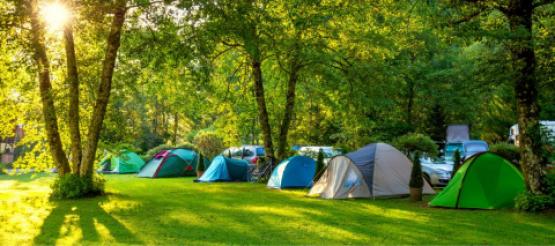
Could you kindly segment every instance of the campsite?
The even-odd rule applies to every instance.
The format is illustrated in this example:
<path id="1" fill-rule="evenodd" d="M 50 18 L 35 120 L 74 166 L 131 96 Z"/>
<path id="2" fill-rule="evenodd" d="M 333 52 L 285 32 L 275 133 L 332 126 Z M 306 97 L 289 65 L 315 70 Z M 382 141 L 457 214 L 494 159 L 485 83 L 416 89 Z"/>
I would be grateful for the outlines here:
<path id="1" fill-rule="evenodd" d="M 52 0 L 0 0 L 0 245 L 555 245 L 555 0 L 430 1 L 274 0 L 116 0 L 94 1 Z"/>

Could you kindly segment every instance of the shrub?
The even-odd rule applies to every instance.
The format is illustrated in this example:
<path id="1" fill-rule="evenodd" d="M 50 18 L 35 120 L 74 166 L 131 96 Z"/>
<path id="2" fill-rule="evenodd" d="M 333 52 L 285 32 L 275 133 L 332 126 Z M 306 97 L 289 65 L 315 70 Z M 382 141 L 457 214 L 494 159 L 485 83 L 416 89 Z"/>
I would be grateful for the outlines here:
<path id="1" fill-rule="evenodd" d="M 316 172 L 314 177 L 314 181 L 317 181 L 320 177 L 322 174 L 324 167 L 324 154 L 322 149 L 319 149 L 317 156 L 316 165 Z"/>
<path id="2" fill-rule="evenodd" d="M 411 177 L 409 183 L 409 187 L 414 188 L 422 188 L 424 184 L 423 182 L 421 165 L 420 162 L 420 155 L 417 151 L 414 157 L 413 165 L 411 173 Z"/>
<path id="3" fill-rule="evenodd" d="M 4 163 L 0 162 L 0 174 L 5 174 L 6 172 L 6 165 Z"/>
<path id="4" fill-rule="evenodd" d="M 507 143 L 498 143 L 490 146 L 489 151 L 499 155 L 500 156 L 506 159 L 511 161 L 518 167 L 519 167 L 518 162 L 519 164 L 520 157 L 520 153 L 518 147 L 514 145 Z"/>
<path id="5" fill-rule="evenodd" d="M 539 195 L 533 194 L 529 192 L 525 192 L 518 195 L 515 199 L 515 207 L 520 210 L 531 212 L 537 212 L 545 210 L 550 208 L 554 208 L 555 205 L 555 201 L 553 197 L 549 195 Z"/>
<path id="6" fill-rule="evenodd" d="M 56 199 L 73 199 L 78 198 L 95 196 L 104 194 L 104 189 L 105 181 L 102 177 L 95 175 L 91 177 L 82 177 L 78 175 L 74 174 L 68 174 L 61 176 L 57 177 L 52 186 L 53 191 L 51 196 Z"/>
<path id="7" fill-rule="evenodd" d="M 163 150 L 166 150 L 176 148 L 181 148 L 195 150 L 196 152 L 196 149 L 194 145 L 190 143 L 187 142 L 176 145 L 164 144 L 163 144 L 153 148 L 147 151 L 142 157 L 145 161 L 146 161 L 152 158 L 154 155 Z"/>
<path id="8" fill-rule="evenodd" d="M 422 134 L 416 133 L 409 133 L 398 138 L 394 141 L 393 145 L 402 151 L 407 155 L 412 156 L 418 153 L 425 153 L 432 157 L 437 156 L 438 152 L 438 147 L 436 143 L 428 136 Z"/>
<path id="9" fill-rule="evenodd" d="M 200 152 L 207 156 L 208 158 L 212 158 L 222 152 L 225 147 L 223 141 L 223 139 L 213 132 L 206 131 L 202 131 L 197 134 L 194 138 L 193 143 L 196 145 Z"/>
<path id="10" fill-rule="evenodd" d="M 555 174 L 548 174 L 545 178 L 546 191 L 546 195 L 539 195 L 533 194 L 529 192 L 525 192 L 517 196 L 515 200 L 515 207 L 520 210 L 531 212 L 537 212 L 548 209 L 555 209 Z"/>

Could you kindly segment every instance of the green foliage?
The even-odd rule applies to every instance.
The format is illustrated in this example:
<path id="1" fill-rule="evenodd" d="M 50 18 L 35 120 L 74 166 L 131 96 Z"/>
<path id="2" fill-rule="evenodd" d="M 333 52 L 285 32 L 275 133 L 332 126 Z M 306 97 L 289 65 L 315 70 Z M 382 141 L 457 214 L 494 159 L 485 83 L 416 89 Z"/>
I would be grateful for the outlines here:
<path id="1" fill-rule="evenodd" d="M 1 162 L 0 163 L 0 174 L 5 174 L 6 172 L 6 164 L 5 164 Z"/>
<path id="2" fill-rule="evenodd" d="M 322 175 L 324 168 L 325 170 L 324 159 L 324 154 L 322 149 L 319 149 L 317 156 L 316 165 L 316 172 L 314 177 L 314 181 L 317 181 L 320 177 Z"/>
<path id="3" fill-rule="evenodd" d="M 401 150 L 406 154 L 412 157 L 418 153 L 419 155 L 424 154 L 431 156 L 437 156 L 438 152 L 438 147 L 436 143 L 428 136 L 418 133 L 410 133 L 405 135 L 401 136 L 394 140 L 394 146 Z"/>
<path id="4" fill-rule="evenodd" d="M 519 168 L 520 153 L 518 147 L 512 144 L 506 143 L 496 143 L 498 144 L 494 144 L 490 145 L 489 150 L 491 152 L 497 154 L 502 157 L 510 161 Z"/>
<path id="5" fill-rule="evenodd" d="M 200 131 L 194 138 L 193 142 L 200 152 L 207 156 L 207 157 L 212 158 L 220 153 L 225 149 L 224 144 L 222 138 L 218 136 L 215 132 L 205 131 Z"/>
<path id="6" fill-rule="evenodd" d="M 422 188 L 424 184 L 423 180 L 421 163 L 420 162 L 420 154 L 417 152 L 414 157 L 413 166 L 411 172 L 411 177 L 409 183 L 409 187 L 412 188 Z"/>
<path id="7" fill-rule="evenodd" d="M 533 212 L 537 212 L 550 209 L 555 209 L 555 174 L 551 173 L 546 175 L 545 180 L 545 188 L 546 194 L 542 195 L 537 195 L 527 191 L 519 195 L 515 200 L 515 208 L 524 211 Z"/>
<path id="8" fill-rule="evenodd" d="M 524 211 L 533 212 L 537 212 L 552 208 L 555 208 L 555 200 L 552 196 L 548 195 L 539 195 L 533 194 L 529 192 L 525 192 L 518 195 L 515 199 L 515 208 Z"/>
<path id="9" fill-rule="evenodd" d="M 104 194 L 105 180 L 101 177 L 97 175 L 93 175 L 92 177 L 82 177 L 78 175 L 72 174 L 67 174 L 63 176 L 58 176 L 52 185 L 52 192 L 51 197 L 57 199 L 74 199 L 86 197 L 90 197 Z"/>
<path id="10" fill-rule="evenodd" d="M 196 167 L 196 171 L 198 172 L 202 172 L 205 171 L 205 156 L 204 158 L 203 154 L 199 154 L 198 160 L 197 160 L 198 162 Z"/>
<path id="11" fill-rule="evenodd" d="M 175 148 L 181 148 L 195 150 L 196 152 L 196 146 L 190 143 L 180 143 L 182 144 L 175 145 L 167 144 L 163 144 L 155 147 L 147 151 L 142 157 L 144 160 L 148 160 L 154 156 L 154 155 L 163 150 L 167 150 Z"/>

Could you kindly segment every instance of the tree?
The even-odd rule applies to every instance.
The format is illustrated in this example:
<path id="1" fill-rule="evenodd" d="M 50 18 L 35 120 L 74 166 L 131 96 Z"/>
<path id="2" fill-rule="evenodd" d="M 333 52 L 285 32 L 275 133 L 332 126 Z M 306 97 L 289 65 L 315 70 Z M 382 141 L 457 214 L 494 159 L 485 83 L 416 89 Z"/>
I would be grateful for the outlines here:
<path id="1" fill-rule="evenodd" d="M 58 119 L 55 108 L 50 79 L 50 67 L 44 39 L 44 24 L 39 15 L 38 0 L 28 0 L 26 4 L 31 22 L 32 32 L 32 44 L 35 54 L 35 59 L 39 72 L 39 78 L 45 124 L 50 148 L 54 161 L 57 165 L 61 177 L 71 171 L 74 175 L 83 177 L 92 182 L 92 172 L 100 133 L 110 95 L 110 91 L 117 53 L 120 43 L 120 38 L 127 9 L 125 0 L 117 0 L 113 7 L 113 17 L 107 41 L 107 45 L 95 104 L 89 128 L 86 147 L 81 160 L 81 145 L 79 125 L 79 85 L 78 74 L 71 23 L 67 23 L 64 28 L 64 34 L 67 62 L 67 76 L 70 86 L 70 107 L 68 120 L 70 126 L 72 157 L 72 167 L 70 167 L 68 160 L 64 153 L 58 128 Z"/>
<path id="2" fill-rule="evenodd" d="M 528 190 L 534 194 L 544 194 L 544 175 L 541 162 L 540 126 L 539 122 L 540 110 L 538 104 L 538 83 L 536 77 L 536 59 L 535 55 L 532 28 L 534 11 L 543 6 L 555 2 L 551 0 L 534 1 L 526 0 L 511 0 L 509 1 L 471 1 L 460 4 L 471 9 L 472 12 L 454 23 L 460 23 L 468 21 L 476 17 L 493 10 L 502 13 L 506 19 L 511 33 L 504 36 L 511 55 L 511 64 L 515 95 L 516 97 L 517 121 L 519 125 L 519 137 L 521 156 L 520 164 L 526 181 Z"/>

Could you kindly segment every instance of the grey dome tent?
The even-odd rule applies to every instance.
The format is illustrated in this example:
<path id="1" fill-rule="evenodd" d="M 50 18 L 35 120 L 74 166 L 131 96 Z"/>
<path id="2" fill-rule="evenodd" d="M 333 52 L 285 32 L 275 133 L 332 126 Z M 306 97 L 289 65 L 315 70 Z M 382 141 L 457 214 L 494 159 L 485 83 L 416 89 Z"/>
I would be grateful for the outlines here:
<path id="1" fill-rule="evenodd" d="M 390 145 L 383 143 L 374 143 L 366 146 L 354 152 L 341 156 L 337 156 L 330 160 L 325 171 L 309 192 L 309 196 L 317 196 L 328 199 L 361 198 L 368 198 L 400 196 L 409 194 L 409 184 L 412 167 L 412 162 L 401 152 Z M 424 180 L 423 194 L 434 194 L 435 192 L 428 183 Z"/>

